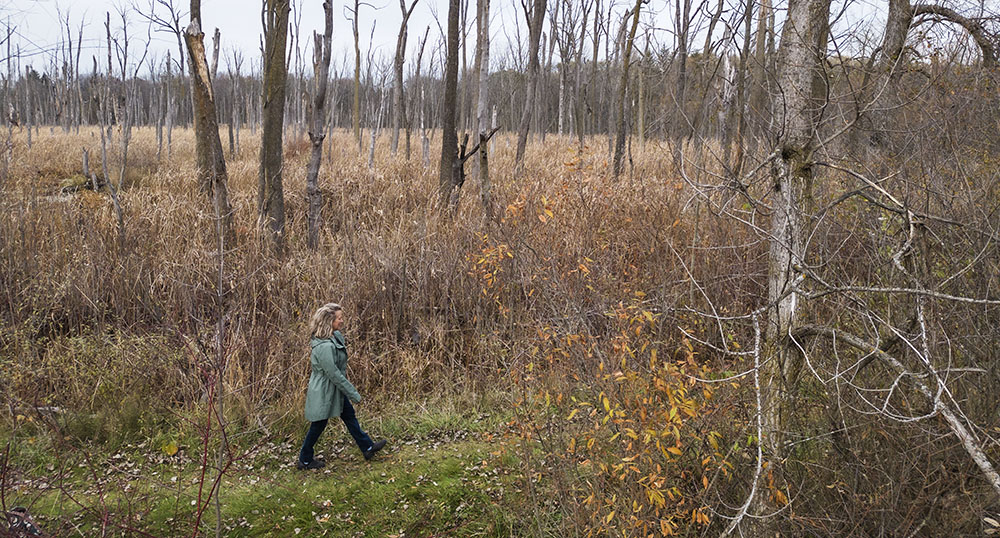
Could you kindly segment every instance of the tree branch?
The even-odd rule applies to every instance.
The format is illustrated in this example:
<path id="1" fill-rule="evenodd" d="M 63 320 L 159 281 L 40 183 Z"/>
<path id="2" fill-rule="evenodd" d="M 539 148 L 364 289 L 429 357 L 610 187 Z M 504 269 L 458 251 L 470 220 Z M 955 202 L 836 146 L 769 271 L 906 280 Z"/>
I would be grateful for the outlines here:
<path id="1" fill-rule="evenodd" d="M 986 30 L 978 20 L 968 18 L 963 16 L 951 9 L 940 5 L 930 4 L 922 4 L 913 7 L 913 16 L 929 15 L 948 20 L 963 27 L 973 37 L 981 51 L 983 58 L 984 67 L 989 68 L 995 67 L 997 63 L 997 53 L 992 41 L 995 36 L 988 35 Z M 917 21 L 915 25 L 923 21 Z"/>

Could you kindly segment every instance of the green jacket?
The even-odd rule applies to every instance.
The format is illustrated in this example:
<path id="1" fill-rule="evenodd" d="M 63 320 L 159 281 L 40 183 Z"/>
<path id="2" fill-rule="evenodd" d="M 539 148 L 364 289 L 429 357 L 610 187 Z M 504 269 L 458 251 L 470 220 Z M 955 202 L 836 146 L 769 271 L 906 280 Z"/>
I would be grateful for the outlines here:
<path id="1" fill-rule="evenodd" d="M 360 402 L 361 396 L 346 376 L 347 364 L 347 353 L 344 338 L 340 331 L 335 331 L 333 337 L 328 339 L 312 338 L 311 343 L 311 372 L 305 404 L 305 419 L 312 422 L 340 416 L 343 408 L 343 396 L 345 395 L 354 403 Z"/>

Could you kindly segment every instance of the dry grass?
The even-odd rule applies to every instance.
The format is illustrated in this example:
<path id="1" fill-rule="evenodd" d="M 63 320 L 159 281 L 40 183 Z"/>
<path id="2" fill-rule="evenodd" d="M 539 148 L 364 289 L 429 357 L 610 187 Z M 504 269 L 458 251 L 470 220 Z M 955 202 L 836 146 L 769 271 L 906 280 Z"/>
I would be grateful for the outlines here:
<path id="1" fill-rule="evenodd" d="M 498 219 L 486 220 L 471 170 L 455 215 L 443 214 L 437 203 L 437 149 L 432 145 L 428 167 L 420 160 L 418 136 L 412 159 L 389 155 L 388 136 L 381 135 L 371 170 L 346 131 L 336 133 L 319 178 L 324 200 L 320 247 L 306 249 L 305 176 L 308 147 L 300 140 L 288 141 L 284 180 L 288 254 L 281 260 L 270 255 L 256 226 L 257 154 L 254 137 L 245 131 L 241 151 L 228 159 L 236 241 L 223 256 L 226 374 L 232 420 L 269 425 L 300 411 L 308 369 L 305 320 L 316 306 L 334 299 L 347 307 L 353 379 L 377 407 L 463 390 L 497 387 L 509 392 L 526 450 L 518 459 L 526 476 L 540 475 L 566 504 L 559 507 L 567 529 L 641 529 L 662 517 L 647 504 L 624 523 L 607 519 L 643 501 L 643 484 L 619 480 L 611 458 L 630 458 L 645 471 L 677 483 L 682 500 L 667 505 L 692 534 L 705 531 L 706 504 L 729 514 L 743 500 L 755 456 L 745 430 L 755 411 L 744 387 L 728 387 L 702 397 L 684 372 L 744 371 L 747 365 L 681 339 L 678 326 L 718 344 L 753 342 L 748 322 L 712 322 L 693 309 L 737 316 L 761 305 L 766 295 L 768 196 L 772 189 L 765 173 L 748 187 L 752 199 L 727 188 L 708 189 L 712 204 L 696 203 L 693 183 L 719 184 L 714 145 L 685 147 L 686 179 L 676 172 L 669 147 L 654 141 L 633 150 L 633 165 L 619 182 L 609 178 L 606 138 L 591 138 L 581 156 L 573 140 L 551 136 L 530 145 L 522 176 L 513 177 L 514 138 L 498 136 L 490 160 Z M 92 168 L 100 168 L 97 130 L 86 128 L 78 135 L 40 133 L 29 150 L 24 133 L 15 133 L 13 158 L 0 205 L 0 344 L 5 390 L 13 407 L 44 403 L 93 412 L 118 406 L 131 394 L 170 410 L 200 405 L 216 354 L 218 255 L 211 207 L 195 186 L 192 133 L 177 130 L 171 155 L 158 161 L 153 130 L 136 131 L 122 193 L 125 237 L 120 236 L 107 192 L 59 193 L 62 179 L 79 174 L 81 146 L 89 148 Z M 842 395 L 834 402 L 827 387 L 802 372 L 793 424 L 801 438 L 785 467 L 789 483 L 799 488 L 795 516 L 782 521 L 788 534 L 851 534 L 852 525 L 913 527 L 921 517 L 893 511 L 901 502 L 939 511 L 938 498 L 958 488 L 958 476 L 976 472 L 942 429 L 887 423 L 864 412 L 864 402 Z M 962 227 L 929 222 L 924 271 L 931 283 L 957 295 L 988 297 L 995 293 L 996 157 L 973 137 L 952 153 L 930 151 L 942 144 L 930 130 L 907 155 L 856 164 L 921 211 L 960 220 Z M 895 214 L 847 197 L 810 222 L 810 257 L 819 275 L 835 285 L 899 285 L 890 258 L 906 238 Z M 988 364 L 997 329 L 988 312 L 945 303 L 935 313 L 935 353 L 960 367 Z M 631 444 L 585 420 L 563 420 L 578 406 L 573 396 L 616 405 L 631 414 L 611 424 L 677 424 L 685 454 L 661 470 L 660 450 Z M 867 330 L 865 319 L 883 318 L 905 328 L 909 297 L 836 295 L 807 303 L 805 317 L 844 329 Z M 977 422 L 987 425 L 997 412 L 982 396 L 990 387 L 962 379 L 953 392 Z M 858 187 L 854 178 L 823 170 L 814 192 L 817 209 Z M 719 431 L 726 461 L 738 464 L 728 476 L 719 460 L 707 466 L 696 450 L 708 450 L 706 432 Z M 696 415 L 662 418 L 664 404 L 689 389 L 684 403 Z M 974 527 L 955 510 L 939 517 L 927 528 Z M 872 367 L 858 383 L 878 389 L 892 383 L 892 375 Z M 817 366 L 832 368 L 843 352 L 812 344 Z M 593 452 L 571 451 L 567 444 L 595 439 Z M 960 498 L 982 507 L 981 484 Z M 677 364 L 657 366 L 650 360 L 653 348 Z M 831 434 L 850 420 L 850 444 Z M 582 458 L 612 470 L 579 471 Z M 924 459 L 955 473 L 924 472 Z M 856 480 L 847 492 L 824 486 Z M 928 446 L 919 456 L 909 446 Z"/>
<path id="2" fill-rule="evenodd" d="M 333 299 L 345 304 L 350 314 L 354 374 L 363 385 L 403 398 L 461 379 L 490 383 L 525 351 L 517 342 L 532 337 L 537 324 L 556 324 L 571 332 L 601 332 L 606 312 L 636 291 L 650 292 L 649 304 L 660 307 L 689 292 L 675 251 L 690 242 L 683 206 L 690 195 L 679 178 L 672 176 L 667 152 L 651 142 L 635 159 L 634 173 L 618 183 L 608 179 L 604 139 L 593 139 L 581 159 L 573 141 L 552 136 L 531 146 L 523 178 L 512 178 L 513 138 L 498 137 L 491 163 L 494 194 L 501 219 L 488 223 L 478 201 L 478 188 L 471 173 L 454 218 L 443 217 L 437 206 L 436 165 L 424 166 L 416 152 L 410 160 L 389 155 L 387 136 L 380 137 L 373 169 L 355 153 L 348 133 L 338 133 L 319 177 L 324 201 L 320 248 L 311 253 L 305 246 L 305 164 L 309 153 L 291 141 L 284 174 L 288 256 L 278 261 L 267 254 L 256 227 L 257 149 L 248 131 L 239 154 L 228 159 L 237 244 L 227 246 L 223 269 L 230 290 L 225 302 L 230 384 L 256 406 L 277 400 L 298 400 L 306 366 L 303 321 L 318 304 Z M 120 242 L 109 195 L 86 190 L 60 195 L 59 182 L 80 172 L 81 148 L 89 148 L 92 167 L 100 172 L 99 137 L 95 128 L 83 128 L 78 135 L 42 129 L 29 150 L 24 133 L 15 133 L 11 178 L 5 186 L 2 254 L 4 340 L 45 357 L 67 339 L 89 333 L 97 338 L 154 335 L 179 358 L 162 364 L 163 369 L 190 379 L 179 400 L 198 397 L 197 366 L 211 355 L 218 267 L 212 210 L 195 186 L 192 132 L 175 131 L 170 156 L 158 161 L 153 129 L 137 129 L 129 153 L 129 168 L 122 193 L 125 239 Z M 31 399 L 42 376 L 35 360 L 20 356 L 14 366 L 22 371 L 14 394 Z M 73 390 L 45 396 L 74 406 Z M 117 182 L 116 144 L 109 146 L 112 180 Z M 151 390 L 172 390 L 156 384 Z"/>

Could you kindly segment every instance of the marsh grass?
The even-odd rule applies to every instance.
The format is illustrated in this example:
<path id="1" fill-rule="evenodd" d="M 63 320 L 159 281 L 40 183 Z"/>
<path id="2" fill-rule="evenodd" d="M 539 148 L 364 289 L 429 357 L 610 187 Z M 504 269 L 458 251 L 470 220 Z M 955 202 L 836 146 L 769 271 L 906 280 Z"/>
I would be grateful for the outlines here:
<path id="1" fill-rule="evenodd" d="M 236 239 L 225 254 L 228 371 L 227 382 L 249 401 L 293 407 L 306 370 L 303 322 L 314 307 L 327 299 L 343 302 L 349 311 L 353 374 L 362 385 L 403 400 L 440 389 L 441 380 L 488 384 L 517 357 L 514 345 L 536 320 L 598 319 L 623 295 L 658 287 L 657 300 L 671 300 L 682 279 L 673 256 L 663 245 L 686 234 L 680 218 L 685 200 L 684 187 L 652 149 L 638 159 L 634 177 L 615 184 L 604 177 L 605 158 L 590 148 L 580 159 L 572 141 L 552 136 L 533 148 L 523 177 L 512 178 L 512 140 L 500 138 L 492 164 L 495 195 L 501 216 L 499 222 L 485 222 L 473 178 L 467 183 L 458 212 L 450 219 L 437 208 L 436 174 L 417 161 L 391 157 L 382 136 L 372 170 L 352 150 L 347 133 L 335 133 L 334 153 L 324 162 L 320 180 L 324 201 L 321 247 L 312 252 L 305 248 L 305 152 L 289 151 L 285 168 L 288 256 L 279 260 L 269 256 L 256 227 L 256 151 L 248 134 L 238 156 L 228 162 Z M 128 160 L 136 176 L 122 188 L 125 240 L 119 242 L 109 196 L 84 189 L 55 201 L 61 180 L 79 173 L 81 147 L 99 156 L 97 135 L 85 128 L 80 135 L 40 135 L 29 151 L 16 136 L 12 178 L 5 190 L 2 269 L 6 351 L 17 359 L 12 393 L 30 400 L 40 393 L 54 405 L 93 405 L 102 388 L 181 403 L 199 399 L 198 366 L 213 337 L 217 263 L 211 208 L 194 186 L 192 135 L 177 131 L 171 159 L 158 162 L 152 129 L 137 129 Z M 57 375 L 66 365 L 95 366 L 91 371 Z M 488 259 L 489 251 L 502 245 L 509 257 Z"/>
<path id="2" fill-rule="evenodd" d="M 742 502 L 753 467 L 756 442 L 747 428 L 754 414 L 747 386 L 735 383 L 705 391 L 691 377 L 724 377 L 747 369 L 746 360 L 723 356 L 686 338 L 681 329 L 718 347 L 752 343 L 748 323 L 711 321 L 699 311 L 734 317 L 761 306 L 766 294 L 768 194 L 772 188 L 763 172 L 741 191 L 723 180 L 715 142 L 684 146 L 685 175 L 677 173 L 669 144 L 652 140 L 633 149 L 622 180 L 609 179 L 606 139 L 595 136 L 580 152 L 575 140 L 551 135 L 530 145 L 522 174 L 514 177 L 514 137 L 498 134 L 490 160 L 497 219 L 485 219 L 475 178 L 470 173 L 455 213 L 439 207 L 436 167 L 390 154 L 388 136 L 379 137 L 371 169 L 346 131 L 335 132 L 318 180 L 324 199 L 319 249 L 306 249 L 305 172 L 308 147 L 289 140 L 284 171 L 287 254 L 274 258 L 257 225 L 257 154 L 254 137 L 244 132 L 238 154 L 227 161 L 235 238 L 220 260 L 212 208 L 195 185 L 193 134 L 175 129 L 171 157 L 158 160 L 153 129 L 136 129 L 122 190 L 123 234 L 106 190 L 63 189 L 80 171 L 81 147 L 90 151 L 92 169 L 100 170 L 97 131 L 86 127 L 77 135 L 40 133 L 29 151 L 23 133 L 15 133 L 13 158 L 0 200 L 0 384 L 5 404 L 1 487 L 64 533 L 187 535 L 215 527 L 208 493 L 213 476 L 222 476 L 222 521 L 228 535 L 309 535 L 506 536 L 721 532 L 722 514 Z M 846 493 L 825 486 L 843 480 L 869 453 L 881 476 L 897 476 L 897 497 L 935 503 L 916 477 L 920 457 L 901 463 L 881 450 L 886 426 L 873 418 L 858 416 L 853 451 L 837 469 L 817 465 L 835 455 L 823 388 L 804 381 L 797 421 L 815 436 L 793 452 L 806 496 L 795 500 L 804 517 L 786 520 L 790 534 L 815 531 L 844 514 L 892 514 L 896 502 L 874 483 Z M 291 468 L 304 428 L 301 412 L 309 366 L 305 323 L 314 308 L 333 299 L 347 308 L 351 377 L 364 395 L 363 424 L 395 443 L 384 466 L 362 464 L 345 434 L 335 429 L 325 437 L 330 474 L 298 476 Z M 873 206 L 849 200 L 835 203 L 816 225 L 812 248 L 832 282 L 875 282 L 893 276 L 886 260 L 900 235 Z M 958 168 L 935 160 L 940 193 L 968 187 L 960 169 L 982 178 L 995 177 L 996 164 L 969 153 Z M 925 200 L 929 209 L 988 228 L 991 212 L 945 197 Z M 853 179 L 828 172 L 814 193 L 820 207 L 853 187 Z M 906 192 L 933 156 L 928 155 L 892 176 L 894 192 Z M 820 300 L 808 307 L 813 318 L 839 321 L 851 308 Z M 987 297 L 989 278 L 964 269 L 953 284 Z M 929 264 L 943 275 L 975 261 L 959 253 Z M 625 430 L 670 431 L 670 444 L 630 439 Z M 891 430 L 900 447 L 923 442 L 925 431 Z M 990 332 L 988 315 L 948 322 Z M 958 478 L 934 478 L 935 491 L 958 490 Z M 220 473 L 213 458 L 222 450 L 222 424 L 230 452 Z M 996 182 L 982 181 L 980 200 L 995 200 Z M 224 380 L 223 418 L 216 414 L 215 386 Z M 927 459 L 955 452 L 941 437 Z M 220 314 L 227 322 L 220 349 L 215 331 Z M 872 297 L 870 308 L 894 309 L 888 299 Z"/>
<path id="3" fill-rule="evenodd" d="M 521 466 L 514 431 L 515 383 L 536 352 L 564 335 L 582 334 L 597 340 L 612 336 L 614 308 L 641 295 L 646 308 L 663 313 L 692 296 L 683 262 L 696 261 L 698 275 L 719 293 L 728 283 L 716 251 L 677 255 L 697 225 L 702 238 L 733 233 L 709 219 L 690 220 L 692 193 L 681 177 L 675 177 L 667 148 L 650 141 L 621 181 L 609 180 L 603 142 L 595 138 L 580 152 L 574 140 L 552 136 L 530 146 L 523 174 L 514 178 L 512 136 L 497 136 L 490 168 L 498 218 L 486 220 L 471 173 L 454 214 L 438 206 L 437 171 L 388 152 L 388 137 L 379 137 L 373 168 L 356 152 L 349 133 L 337 132 L 319 178 L 324 201 L 319 249 L 305 247 L 305 151 L 302 142 L 289 141 L 284 172 L 287 256 L 273 258 L 256 224 L 257 148 L 247 132 L 238 153 L 227 161 L 235 243 L 224 246 L 224 303 L 217 303 L 219 260 L 212 209 L 195 185 L 192 133 L 175 129 L 171 157 L 158 161 L 153 129 L 136 129 L 120 194 L 124 223 L 120 236 L 109 193 L 84 187 L 66 193 L 64 180 L 79 176 L 82 148 L 89 150 L 92 169 L 100 170 L 97 132 L 84 127 L 79 135 L 41 133 L 30 150 L 18 134 L 0 224 L 1 343 L 10 404 L 22 411 L 8 418 L 6 429 L 25 485 L 57 471 L 63 454 L 73 453 L 59 488 L 41 488 L 50 521 L 65 525 L 118 523 L 117 533 L 173 534 L 173 527 L 189 529 L 202 509 L 200 525 L 210 529 L 211 510 L 190 498 L 200 456 L 220 449 L 218 430 L 212 428 L 217 316 L 223 311 L 228 329 L 223 339 L 226 426 L 232 467 L 223 472 L 224 518 L 232 533 L 266 534 L 262 525 L 311 529 L 304 500 L 286 516 L 279 508 L 329 489 L 317 484 L 291 487 L 285 478 L 272 478 L 286 492 L 273 498 L 238 482 L 246 458 L 265 447 L 282 447 L 270 467 L 289 465 L 303 427 L 300 416 L 309 366 L 304 322 L 317 305 L 334 299 L 347 307 L 351 378 L 362 390 L 368 427 L 386 437 L 457 447 L 457 459 L 415 463 L 399 483 L 423 476 L 416 486 L 380 485 L 368 473 L 337 472 L 344 486 L 329 494 L 337 506 L 354 501 L 366 507 L 354 515 L 353 524 L 388 534 L 516 535 L 560 525 L 563 510 L 542 518 L 527 491 L 535 484 L 508 481 L 517 494 L 496 500 L 468 488 L 465 456 L 475 453 L 483 473 L 536 472 Z M 147 460 L 173 444 L 188 461 L 177 473 L 182 484 L 115 477 L 96 489 L 82 485 L 118 455 Z M 598 360 L 575 351 L 547 362 L 549 385 L 570 385 L 596 370 Z M 707 171 L 713 147 L 688 149 Z M 418 507 L 404 517 L 384 515 L 401 502 Z M 449 437 L 455 431 L 470 431 L 491 441 Z M 69 492 L 79 497 L 74 507 L 51 498 Z M 475 517 L 455 516 L 461 503 L 474 506 Z M 108 161 L 116 185 L 118 164 L 113 150 Z M 262 516 L 250 517 L 246 512 L 259 504 Z M 557 488 L 549 493 L 564 497 L 574 492 Z M 548 472 L 539 488 L 553 487 Z M 49 417 L 40 408 L 61 409 Z"/>

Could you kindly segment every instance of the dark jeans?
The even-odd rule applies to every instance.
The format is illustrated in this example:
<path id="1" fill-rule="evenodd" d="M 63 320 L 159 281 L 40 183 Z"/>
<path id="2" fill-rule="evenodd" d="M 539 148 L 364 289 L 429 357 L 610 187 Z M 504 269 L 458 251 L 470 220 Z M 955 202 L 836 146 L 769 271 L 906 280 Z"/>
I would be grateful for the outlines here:
<path id="1" fill-rule="evenodd" d="M 355 411 L 349 399 L 345 395 L 343 405 L 343 409 L 340 417 L 358 446 L 363 452 L 369 449 L 374 445 L 368 434 L 362 430 L 356 416 Z M 327 425 L 328 420 L 312 421 L 305 437 L 299 456 L 299 460 L 303 463 L 307 464 L 313 461 L 314 453 L 314 446 Z"/>

